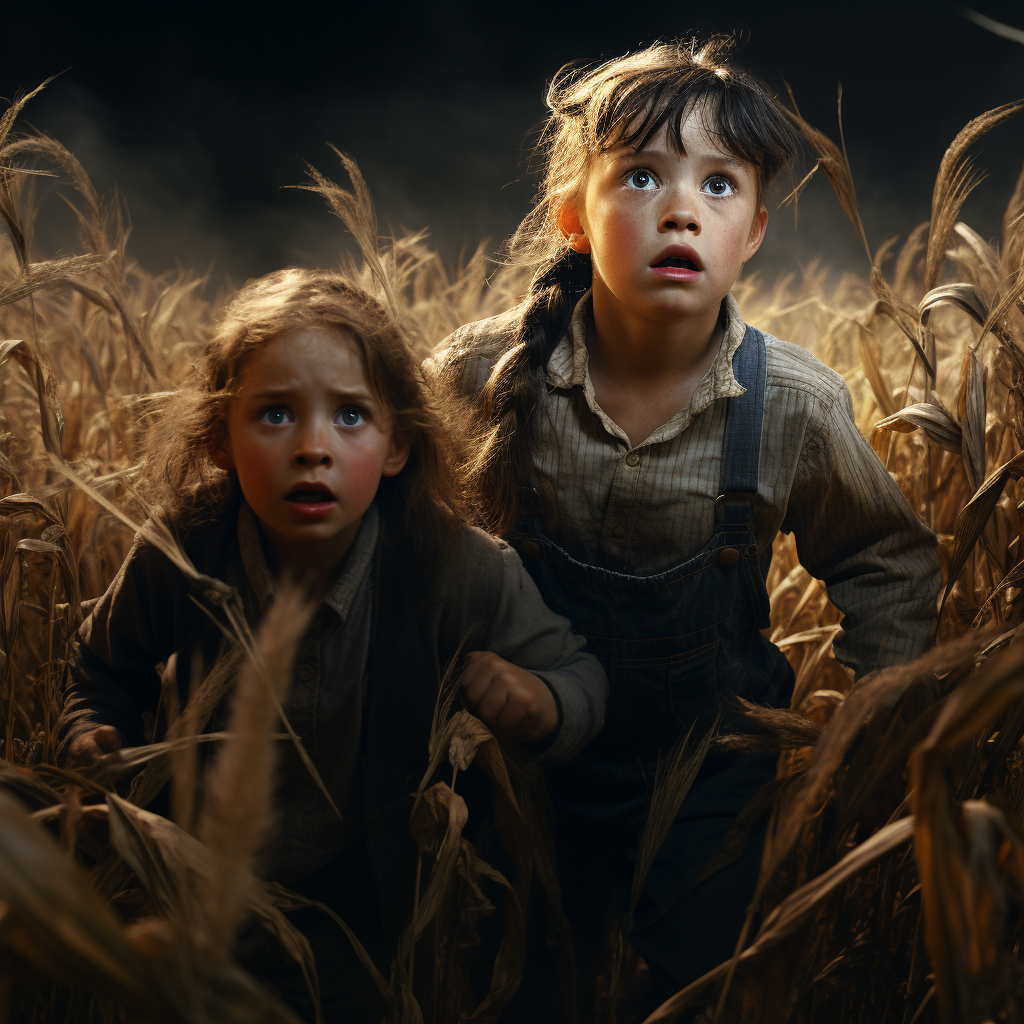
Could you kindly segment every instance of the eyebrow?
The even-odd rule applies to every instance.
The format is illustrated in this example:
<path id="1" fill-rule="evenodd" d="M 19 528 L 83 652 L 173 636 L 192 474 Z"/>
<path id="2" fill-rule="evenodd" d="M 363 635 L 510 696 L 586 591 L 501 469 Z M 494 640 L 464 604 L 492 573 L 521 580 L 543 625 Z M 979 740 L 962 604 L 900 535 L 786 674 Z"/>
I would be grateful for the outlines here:
<path id="1" fill-rule="evenodd" d="M 706 157 L 709 161 L 721 163 L 731 167 L 741 169 L 750 165 L 739 158 L 717 150 L 713 155 Z"/>
<path id="2" fill-rule="evenodd" d="M 285 398 L 303 390 L 301 387 L 284 384 L 282 385 L 268 387 L 245 397 L 252 401 Z M 352 400 L 369 401 L 373 400 L 373 396 L 368 389 L 356 388 L 358 389 L 331 389 L 330 393 L 333 397 L 343 400 L 347 399 Z"/>
<path id="3" fill-rule="evenodd" d="M 716 149 L 705 154 L 701 154 L 700 158 L 708 162 L 717 162 L 732 168 L 741 169 L 751 165 L 742 159 L 724 151 Z M 618 155 L 614 157 L 615 163 L 626 162 L 642 157 L 652 152 L 648 147 L 641 149 L 634 149 L 628 146 L 622 148 Z M 690 156 L 685 147 L 681 147 L 680 152 L 682 156 Z"/>

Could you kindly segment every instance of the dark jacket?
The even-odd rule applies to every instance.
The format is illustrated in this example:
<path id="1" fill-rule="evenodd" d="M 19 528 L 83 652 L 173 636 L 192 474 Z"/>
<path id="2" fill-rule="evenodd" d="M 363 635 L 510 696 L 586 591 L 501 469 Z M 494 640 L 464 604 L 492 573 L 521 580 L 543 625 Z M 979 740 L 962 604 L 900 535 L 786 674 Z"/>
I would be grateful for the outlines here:
<path id="1" fill-rule="evenodd" d="M 370 601 L 370 628 L 361 726 L 359 786 L 362 832 L 377 881 L 386 932 L 395 934 L 408 915 L 415 855 L 408 829 L 411 795 L 427 767 L 430 727 L 443 670 L 462 652 L 491 649 L 541 676 L 557 696 L 563 724 L 542 760 L 562 760 L 579 750 L 601 727 L 607 686 L 603 671 L 563 618 L 547 610 L 511 548 L 478 530 L 464 530 L 455 539 L 448 564 L 430 583 L 415 585 L 383 522 L 361 593 Z M 119 574 L 84 625 L 72 664 L 67 717 L 71 731 L 93 724 L 115 725 L 127 746 L 144 742 L 144 715 L 157 713 L 161 687 L 155 666 L 177 651 L 177 686 L 180 703 L 186 702 L 196 654 L 206 669 L 231 646 L 210 618 L 196 606 L 196 598 L 207 605 L 202 584 L 192 583 L 149 543 L 138 541 Z M 236 588 L 250 623 L 258 620 L 260 607 L 247 579 L 239 544 L 236 506 L 220 520 L 187 533 L 182 546 L 200 572 Z M 208 731 L 224 726 L 222 708 L 205 724 Z M 285 760 L 284 773 L 304 773 L 296 759 Z"/>

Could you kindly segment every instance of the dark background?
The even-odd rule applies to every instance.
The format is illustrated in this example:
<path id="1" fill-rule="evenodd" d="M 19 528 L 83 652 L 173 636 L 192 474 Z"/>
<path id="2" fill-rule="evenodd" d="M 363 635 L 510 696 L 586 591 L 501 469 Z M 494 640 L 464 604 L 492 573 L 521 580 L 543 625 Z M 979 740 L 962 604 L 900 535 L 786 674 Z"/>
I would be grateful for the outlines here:
<path id="1" fill-rule="evenodd" d="M 119 187 L 134 225 L 128 252 L 152 272 L 182 266 L 211 274 L 211 286 L 239 281 L 290 262 L 333 264 L 344 241 L 340 226 L 311 194 L 281 188 L 304 180 L 304 160 L 337 177 L 338 166 L 326 140 L 356 157 L 374 193 L 382 228 L 429 228 L 433 242 L 450 263 L 488 237 L 494 250 L 525 213 L 535 182 L 524 159 L 544 115 L 544 83 L 565 61 L 609 58 L 660 37 L 739 30 L 744 41 L 736 57 L 782 94 L 788 81 L 805 118 L 837 138 L 836 88 L 842 82 L 844 134 L 872 247 L 928 218 L 933 179 L 944 149 L 967 120 L 985 110 L 1024 95 L 1024 45 L 993 35 L 965 18 L 956 4 L 709 4 L 625 2 L 592 6 L 518 3 L 342 4 L 322 9 L 287 0 L 273 7 L 221 8 L 18 5 L 5 11 L 0 54 L 0 95 L 9 97 L 63 71 L 25 111 L 24 120 L 55 135 L 77 154 L 104 193 Z M 801 202 L 798 231 L 790 209 L 780 210 L 753 267 L 771 279 L 819 255 L 834 268 L 862 269 L 865 261 L 853 231 L 824 181 L 814 181 Z M 1024 156 L 1024 116 L 995 130 L 976 147 L 977 164 L 991 173 L 965 208 L 964 218 L 986 237 L 994 237 Z M 35 258 L 74 248 L 73 236 L 59 230 L 61 205 L 51 196 L 40 224 Z M 1024 4 L 1007 0 L 975 0 L 977 11 L 1024 29 Z"/>

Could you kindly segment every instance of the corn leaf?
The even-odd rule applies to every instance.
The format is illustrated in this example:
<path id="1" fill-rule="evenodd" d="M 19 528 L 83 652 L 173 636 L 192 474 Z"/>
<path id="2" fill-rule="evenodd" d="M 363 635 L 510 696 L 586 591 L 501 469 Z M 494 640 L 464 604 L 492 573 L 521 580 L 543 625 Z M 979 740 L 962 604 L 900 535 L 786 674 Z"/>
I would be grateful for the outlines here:
<path id="1" fill-rule="evenodd" d="M 918 306 L 918 316 L 922 325 L 927 325 L 933 311 L 943 305 L 952 305 L 967 313 L 980 325 L 984 323 L 988 315 L 988 307 L 973 285 L 966 283 L 952 283 L 936 287 L 925 295 Z"/>
<path id="2" fill-rule="evenodd" d="M 940 606 L 940 615 L 947 599 L 998 502 L 1006 483 L 1010 478 L 1019 479 L 1024 469 L 1024 451 L 1013 457 L 988 477 L 958 515 L 954 529 L 954 549 L 950 564 L 948 579 Z"/>
<path id="3" fill-rule="evenodd" d="M 910 839 L 913 831 L 913 818 L 904 818 L 883 828 L 844 856 L 837 864 L 791 894 L 766 917 L 751 945 L 740 954 L 739 962 L 746 962 L 764 953 L 795 932 L 838 888 Z M 644 1020 L 644 1024 L 668 1024 L 696 999 L 727 975 L 732 962 L 725 962 L 684 988 L 662 1004 Z"/>
<path id="4" fill-rule="evenodd" d="M 962 426 L 940 405 L 933 403 L 919 403 L 907 407 L 875 424 L 872 434 L 872 445 L 881 458 L 884 450 L 883 435 L 886 430 L 907 433 L 920 429 L 924 431 L 929 440 L 946 450 L 960 454 L 963 442 Z"/>

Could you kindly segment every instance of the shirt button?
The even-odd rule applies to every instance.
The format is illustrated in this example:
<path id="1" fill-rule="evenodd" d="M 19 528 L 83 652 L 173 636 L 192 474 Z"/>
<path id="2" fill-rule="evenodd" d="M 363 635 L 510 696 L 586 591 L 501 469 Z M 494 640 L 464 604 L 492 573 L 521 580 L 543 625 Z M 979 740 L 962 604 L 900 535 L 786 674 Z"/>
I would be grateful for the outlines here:
<path id="1" fill-rule="evenodd" d="M 632 467 L 639 465 L 641 458 L 640 452 L 632 451 L 626 456 L 625 460 L 626 464 Z"/>
<path id="2" fill-rule="evenodd" d="M 308 800 L 312 795 L 312 790 L 308 785 L 300 784 L 295 789 L 295 797 L 301 800 Z"/>
<path id="3" fill-rule="evenodd" d="M 525 540 L 521 542 L 519 549 L 520 558 L 525 562 L 538 560 L 541 556 L 540 546 L 534 541 L 529 540 Z"/>
<path id="4" fill-rule="evenodd" d="M 314 674 L 314 668 L 308 664 L 302 664 L 298 669 L 297 673 L 299 680 L 308 681 L 312 679 Z"/>
<path id="5" fill-rule="evenodd" d="M 619 525 L 614 528 L 612 532 L 614 537 L 618 538 L 622 538 L 624 536 L 625 530 L 622 525 Z"/>

